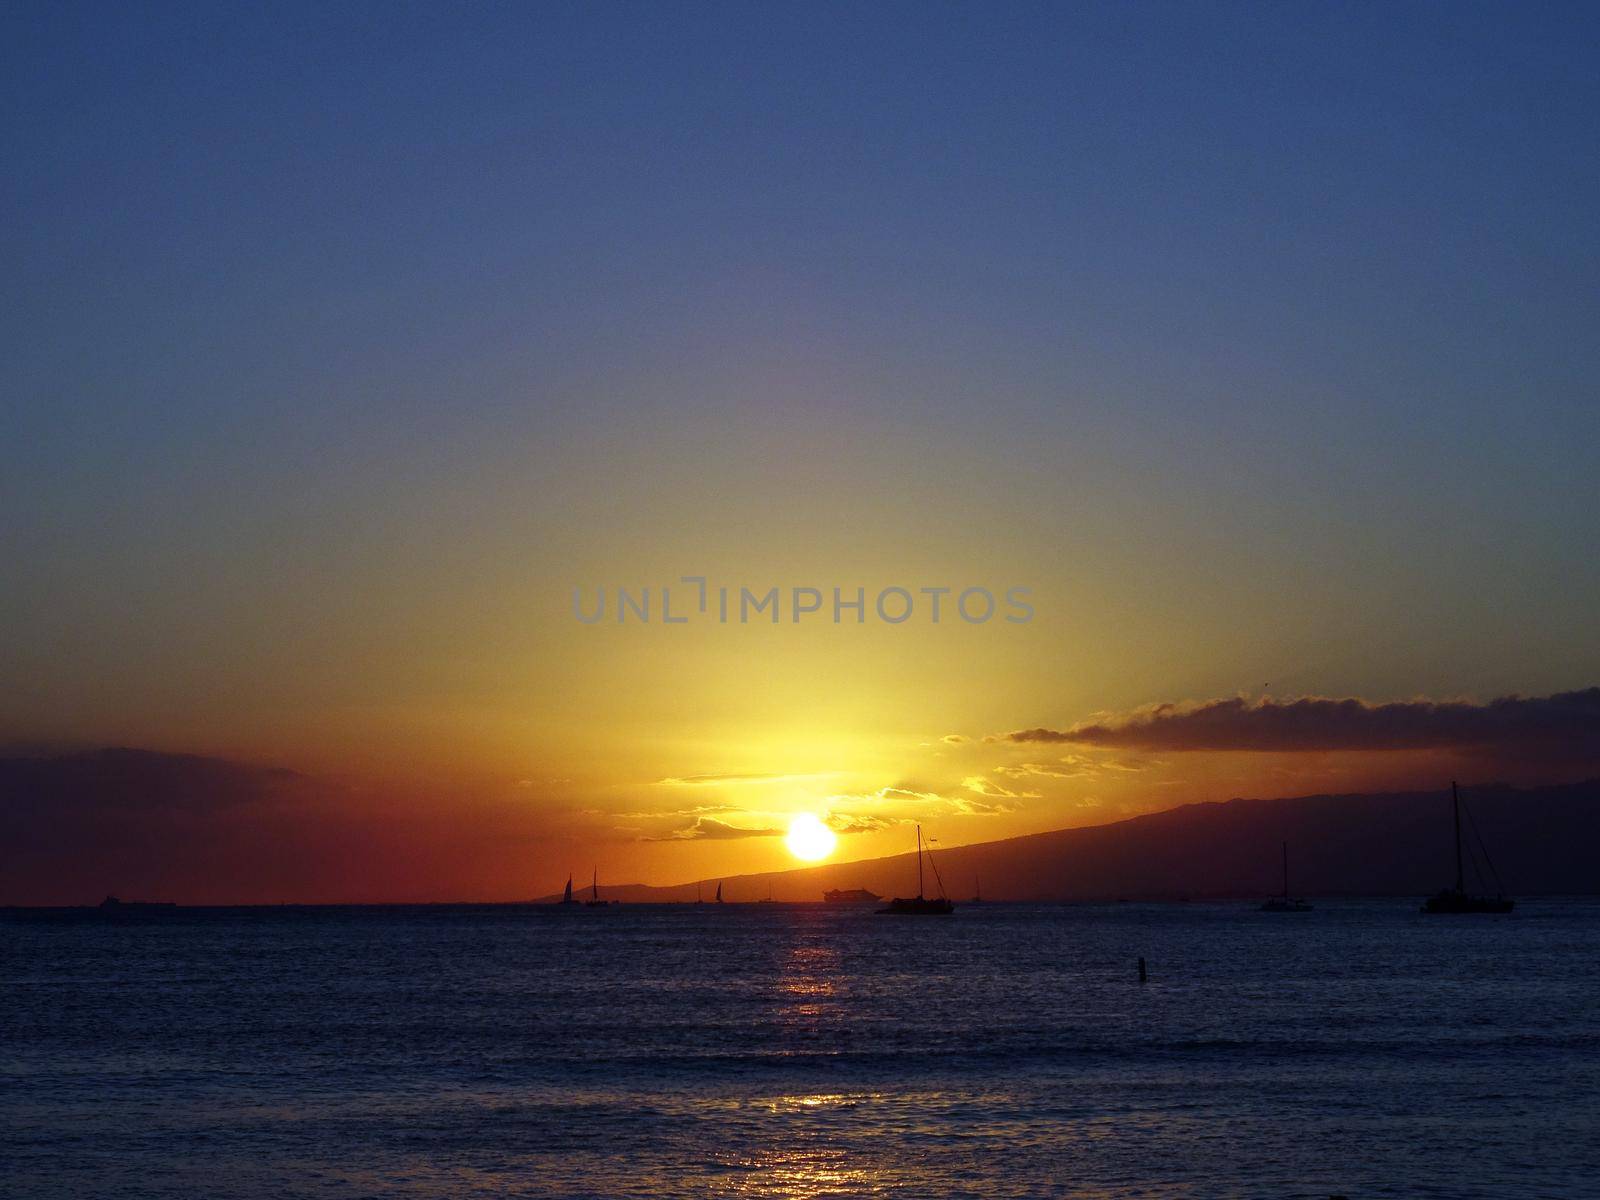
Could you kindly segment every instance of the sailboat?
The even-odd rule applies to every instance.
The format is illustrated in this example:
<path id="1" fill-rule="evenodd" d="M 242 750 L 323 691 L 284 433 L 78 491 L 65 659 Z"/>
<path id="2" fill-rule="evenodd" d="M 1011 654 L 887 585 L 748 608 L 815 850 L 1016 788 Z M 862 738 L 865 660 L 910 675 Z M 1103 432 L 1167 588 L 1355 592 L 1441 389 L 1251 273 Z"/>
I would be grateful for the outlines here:
<path id="1" fill-rule="evenodd" d="M 1288 872 L 1287 843 L 1283 842 L 1282 847 L 1283 891 L 1281 897 L 1270 898 L 1259 907 L 1262 912 L 1308 912 L 1313 910 L 1313 906 L 1301 899 L 1291 899 L 1289 891 Z"/>
<path id="2" fill-rule="evenodd" d="M 1421 911 L 1426 914 L 1508 913 L 1514 909 L 1514 901 L 1505 897 L 1499 892 L 1493 897 L 1466 893 L 1464 885 L 1461 821 L 1461 806 L 1456 783 L 1452 781 L 1452 804 L 1454 821 L 1456 874 L 1454 887 L 1442 890 L 1424 902 Z M 1498 878 L 1479 835 L 1478 843 L 1490 872 L 1499 888 Z"/>
<path id="3" fill-rule="evenodd" d="M 722 893 L 722 884 L 720 880 L 716 889 L 715 898 L 715 902 L 719 904 L 724 903 Z"/>
<path id="4" fill-rule="evenodd" d="M 574 905 L 578 902 L 574 899 L 573 892 L 573 882 L 570 874 L 566 883 L 562 899 L 559 903 L 562 905 Z"/>
<path id="5" fill-rule="evenodd" d="M 983 902 L 981 892 L 981 881 L 975 874 L 975 888 L 974 895 L 968 903 L 972 905 L 981 905 Z"/>
<path id="6" fill-rule="evenodd" d="M 881 914 L 904 915 L 948 915 L 953 913 L 953 904 L 943 893 L 943 881 L 939 879 L 941 895 L 934 899 L 926 898 L 924 894 L 922 861 L 923 855 L 921 831 L 918 824 L 917 835 L 918 890 L 915 898 L 893 898 L 885 908 L 876 910 Z M 935 866 L 936 881 L 940 877 Z"/>
<path id="7" fill-rule="evenodd" d="M 600 899 L 598 894 L 597 871 L 596 867 L 594 874 L 592 884 L 592 894 L 590 899 L 584 902 L 586 907 L 603 907 L 611 904 L 611 900 L 604 900 Z"/>

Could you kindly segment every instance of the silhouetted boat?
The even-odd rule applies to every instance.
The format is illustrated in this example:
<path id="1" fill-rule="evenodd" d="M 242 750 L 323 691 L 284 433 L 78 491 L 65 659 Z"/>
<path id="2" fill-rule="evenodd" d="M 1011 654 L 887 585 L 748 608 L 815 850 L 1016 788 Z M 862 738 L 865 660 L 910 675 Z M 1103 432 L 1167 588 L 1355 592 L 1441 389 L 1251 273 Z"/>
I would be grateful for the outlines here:
<path id="1" fill-rule="evenodd" d="M 584 902 L 586 907 L 602 907 L 610 905 L 612 901 L 600 899 L 598 894 L 597 871 L 596 867 L 592 883 L 592 894 L 590 899 Z"/>
<path id="2" fill-rule="evenodd" d="M 882 899 L 882 897 L 864 888 L 850 890 L 836 889 L 826 891 L 822 894 L 824 901 L 829 904 L 854 904 L 876 902 Z"/>
<path id="3" fill-rule="evenodd" d="M 769 897 L 756 901 L 756 903 L 769 905 L 777 903 L 776 902 L 772 894 L 772 884 L 769 879 Z"/>
<path id="4" fill-rule="evenodd" d="M 562 905 L 576 905 L 577 903 L 573 895 L 573 883 L 572 878 L 569 874 L 569 878 L 566 883 L 562 900 L 558 903 Z"/>
<path id="5" fill-rule="evenodd" d="M 722 893 L 722 884 L 719 880 L 716 891 L 715 898 L 715 902 L 719 904 L 724 903 Z"/>
<path id="6" fill-rule="evenodd" d="M 922 859 L 923 855 L 920 825 L 917 830 L 918 893 L 915 898 L 893 898 L 886 907 L 876 910 L 880 914 L 903 915 L 948 915 L 953 913 L 953 904 L 943 893 L 942 880 L 940 880 L 940 897 L 931 899 L 924 896 Z M 934 872 L 938 880 L 937 867 Z"/>
<path id="7" fill-rule="evenodd" d="M 162 912 L 178 908 L 175 902 L 122 901 L 113 895 L 108 894 L 97 907 L 101 913 L 112 915 L 145 912 Z"/>
<path id="8" fill-rule="evenodd" d="M 983 902 L 981 894 L 981 881 L 975 874 L 975 890 L 973 898 L 968 903 L 974 905 L 981 905 Z"/>
<path id="9" fill-rule="evenodd" d="M 1456 874 L 1454 888 L 1442 890 L 1424 902 L 1421 912 L 1428 914 L 1441 914 L 1510 913 L 1514 907 L 1514 901 L 1497 892 L 1494 897 L 1466 893 L 1464 883 L 1461 819 L 1461 806 L 1456 783 L 1452 781 L 1452 805 L 1454 822 Z M 1479 847 L 1498 889 L 1500 882 L 1479 835 Z"/>
<path id="10" fill-rule="evenodd" d="M 1313 910 L 1313 906 L 1301 899 L 1291 899 L 1289 891 L 1288 872 L 1287 843 L 1283 842 L 1282 849 L 1283 890 L 1281 897 L 1270 898 L 1259 907 L 1262 912 L 1308 912 Z"/>

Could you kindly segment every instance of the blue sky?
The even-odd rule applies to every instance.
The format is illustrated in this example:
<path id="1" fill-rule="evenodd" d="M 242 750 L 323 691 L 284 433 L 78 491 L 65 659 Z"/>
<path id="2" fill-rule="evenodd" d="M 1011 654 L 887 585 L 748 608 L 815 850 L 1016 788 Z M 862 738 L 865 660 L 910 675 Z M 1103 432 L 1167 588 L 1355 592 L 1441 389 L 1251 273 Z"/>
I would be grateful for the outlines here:
<path id="1" fill-rule="evenodd" d="M 703 6 L 622 5 L 302 6 L 9 4 L 0 16 L 1 262 L 0 548 L 11 565 L 0 601 L 0 665 L 29 683 L 0 713 L 17 733 L 245 745 L 264 705 L 340 711 L 374 704 L 351 680 L 441 703 L 488 687 L 460 662 L 544 653 L 537 636 L 506 648 L 458 633 L 608 572 L 873 563 L 914 572 L 930 562 L 1038 580 L 1071 625 L 1127 644 L 1022 724 L 1178 695 L 1222 695 L 1264 671 L 1309 691 L 1388 696 L 1573 688 L 1593 682 L 1596 518 L 1597 12 L 1580 5 Z M 419 681 L 383 656 L 421 641 L 431 667 Z"/>

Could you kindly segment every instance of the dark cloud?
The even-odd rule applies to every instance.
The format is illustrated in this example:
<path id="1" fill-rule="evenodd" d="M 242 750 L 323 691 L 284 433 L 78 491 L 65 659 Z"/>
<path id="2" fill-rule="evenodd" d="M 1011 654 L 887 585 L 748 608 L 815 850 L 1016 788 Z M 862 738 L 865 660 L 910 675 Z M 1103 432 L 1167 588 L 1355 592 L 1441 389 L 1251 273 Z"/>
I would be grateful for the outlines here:
<path id="1" fill-rule="evenodd" d="M 109 749 L 45 756 L 0 757 L 0 839 L 7 861 L 0 895 L 36 902 L 92 902 L 111 889 L 192 893 L 202 876 L 217 886 L 242 880 L 251 871 L 283 880 L 310 858 L 299 832 L 317 815 L 312 781 L 289 769 L 240 764 L 204 757 L 128 749 Z"/>
<path id="2" fill-rule="evenodd" d="M 1305 698 L 1293 701 L 1230 699 L 1158 705 L 1057 730 L 1041 728 L 1011 732 L 1006 740 L 1016 743 L 1062 743 L 1142 750 L 1189 751 L 1262 751 L 1493 750 L 1524 749 L 1568 757 L 1600 757 L 1600 687 L 1542 697 L 1507 696 L 1484 703 L 1417 701 L 1375 704 L 1357 698 Z"/>
<path id="3" fill-rule="evenodd" d="M 45 757 L 20 756 L 0 759 L 0 802 L 12 816 L 23 810 L 91 809 L 103 812 L 135 813 L 146 816 L 172 812 L 196 813 L 234 807 L 280 794 L 304 778 L 290 769 L 238 764 L 210 758 L 133 749 L 115 748 Z"/>

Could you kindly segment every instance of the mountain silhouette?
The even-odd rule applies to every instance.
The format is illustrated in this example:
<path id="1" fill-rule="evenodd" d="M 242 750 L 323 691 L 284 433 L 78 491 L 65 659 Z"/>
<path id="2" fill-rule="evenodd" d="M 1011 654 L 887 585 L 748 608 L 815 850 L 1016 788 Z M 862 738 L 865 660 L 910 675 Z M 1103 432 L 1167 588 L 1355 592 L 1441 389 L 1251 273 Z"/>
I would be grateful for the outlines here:
<path id="1" fill-rule="evenodd" d="M 1035 901 L 1252 897 L 1275 893 L 1280 886 L 1280 844 L 1290 843 L 1294 892 L 1306 895 L 1425 895 L 1452 881 L 1455 869 L 1448 786 L 1437 791 L 1309 796 L 1198 803 L 1111 823 L 936 850 L 933 858 L 950 897 L 965 900 L 979 877 L 986 900 Z M 1507 891 L 1516 895 L 1588 893 L 1600 882 L 1592 856 L 1600 840 L 1600 779 L 1576 784 L 1522 789 L 1503 784 L 1464 788 L 1462 795 Z M 825 889 L 864 887 L 884 895 L 906 894 L 915 884 L 915 856 L 907 855 L 769 873 L 722 877 L 728 901 L 759 900 L 770 893 L 780 900 L 819 900 Z M 667 887 L 619 884 L 607 890 L 614 898 L 633 903 L 693 900 L 697 883 Z"/>

